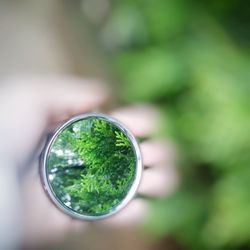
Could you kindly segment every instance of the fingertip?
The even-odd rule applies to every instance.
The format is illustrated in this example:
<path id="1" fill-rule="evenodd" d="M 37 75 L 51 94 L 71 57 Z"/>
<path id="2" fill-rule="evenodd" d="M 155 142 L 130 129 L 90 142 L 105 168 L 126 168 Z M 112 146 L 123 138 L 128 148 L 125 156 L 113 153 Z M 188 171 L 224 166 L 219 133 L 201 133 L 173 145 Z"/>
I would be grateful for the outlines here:
<path id="1" fill-rule="evenodd" d="M 120 108 L 112 112 L 111 115 L 115 118 L 119 120 L 131 130 L 134 134 L 135 135 L 139 137 L 143 137 L 151 135 L 158 129 L 161 122 L 160 115 L 160 114 L 156 107 L 152 106 L 153 105 L 139 104 L 141 105 L 129 106 L 131 107 Z"/>

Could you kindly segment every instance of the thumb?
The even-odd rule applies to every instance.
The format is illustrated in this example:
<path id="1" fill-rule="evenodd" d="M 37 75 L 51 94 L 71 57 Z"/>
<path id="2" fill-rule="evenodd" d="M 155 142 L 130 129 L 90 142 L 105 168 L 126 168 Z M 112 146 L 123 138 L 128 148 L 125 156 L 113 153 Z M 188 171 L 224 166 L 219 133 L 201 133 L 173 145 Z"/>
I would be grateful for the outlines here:
<path id="1" fill-rule="evenodd" d="M 18 162 L 22 161 L 31 152 L 38 142 L 51 120 L 58 120 L 61 118 L 83 112 L 88 112 L 101 106 L 107 101 L 110 94 L 108 86 L 96 80 L 90 79 L 83 79 L 72 77 L 54 77 L 49 77 L 37 78 L 33 77 L 18 79 L 12 79 L 7 81 L 8 83 L 1 93 L 0 100 L 0 112 L 1 116 L 0 133 L 1 138 L 0 147 L 0 153 Z"/>

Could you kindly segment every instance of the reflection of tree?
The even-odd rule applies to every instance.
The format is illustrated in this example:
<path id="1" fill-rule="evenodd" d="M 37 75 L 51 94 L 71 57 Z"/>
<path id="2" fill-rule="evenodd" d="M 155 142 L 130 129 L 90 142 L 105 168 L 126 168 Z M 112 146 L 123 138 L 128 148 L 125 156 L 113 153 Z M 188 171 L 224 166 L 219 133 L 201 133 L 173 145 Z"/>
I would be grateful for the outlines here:
<path id="1" fill-rule="evenodd" d="M 121 130 L 103 119 L 89 118 L 89 119 L 76 122 L 62 132 L 54 143 L 51 152 L 49 160 L 49 177 L 55 193 L 65 204 L 74 210 L 86 214 L 103 213 L 118 204 L 125 196 L 133 180 L 135 173 L 135 156 L 131 143 Z"/>

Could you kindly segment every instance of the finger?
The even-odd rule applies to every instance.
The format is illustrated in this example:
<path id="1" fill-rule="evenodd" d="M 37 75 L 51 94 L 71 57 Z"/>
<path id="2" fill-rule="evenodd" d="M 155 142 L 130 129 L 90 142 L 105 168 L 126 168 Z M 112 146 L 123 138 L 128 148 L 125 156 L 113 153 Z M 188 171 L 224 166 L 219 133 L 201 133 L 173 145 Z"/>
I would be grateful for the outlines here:
<path id="1" fill-rule="evenodd" d="M 126 227 L 130 227 L 138 224 L 143 221 L 147 213 L 149 208 L 147 203 L 143 200 L 135 199 L 130 203 L 122 210 L 118 213 L 114 215 L 111 217 L 99 222 L 99 225 L 109 226 Z"/>
<path id="2" fill-rule="evenodd" d="M 162 197 L 166 196 L 171 193 L 175 190 L 178 184 L 179 180 L 178 174 L 176 170 L 172 165 L 167 165 L 169 166 L 163 166 L 155 168 L 151 168 L 146 171 L 144 171 L 141 183 L 139 187 L 138 193 L 140 193 L 147 196 L 154 197 Z"/>
<path id="3" fill-rule="evenodd" d="M 66 118 L 73 115 L 85 112 L 94 111 L 92 110 L 101 107 L 108 100 L 110 93 L 109 87 L 105 84 L 93 79 L 81 81 L 79 80 L 73 84 L 68 84 L 68 81 L 64 82 L 54 83 L 55 92 L 51 91 L 49 95 L 44 94 L 47 98 L 46 106 L 48 110 L 53 116 Z"/>
<path id="4" fill-rule="evenodd" d="M 161 165 L 165 165 L 169 164 L 173 162 L 174 153 L 173 146 L 168 142 L 164 140 L 149 140 L 142 143 L 141 143 L 140 147 L 142 155 L 144 165 L 147 167 L 157 166 Z"/>
<path id="5" fill-rule="evenodd" d="M 139 105 L 135 106 L 122 108 L 116 110 L 111 113 L 112 116 L 120 121 L 130 129 L 132 133 L 136 136 L 143 137 L 151 135 L 158 129 L 161 122 L 160 121 L 160 115 L 158 111 L 153 106 L 145 105 Z"/>

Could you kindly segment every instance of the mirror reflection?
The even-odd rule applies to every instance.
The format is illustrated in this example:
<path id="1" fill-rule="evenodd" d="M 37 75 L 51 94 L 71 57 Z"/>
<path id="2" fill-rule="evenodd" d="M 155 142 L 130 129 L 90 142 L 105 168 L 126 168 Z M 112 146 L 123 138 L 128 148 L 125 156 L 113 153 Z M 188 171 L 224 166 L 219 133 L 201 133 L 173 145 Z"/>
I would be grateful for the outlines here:
<path id="1" fill-rule="evenodd" d="M 135 178 L 136 170 L 136 156 L 132 142 L 124 132 L 117 126 L 113 123 L 102 117 L 88 117 L 81 120 L 76 121 L 70 124 L 60 132 L 51 145 L 47 160 L 47 176 L 50 187 L 57 199 L 63 206 L 83 215 L 103 215 L 108 213 L 123 201 L 130 189 Z"/>

